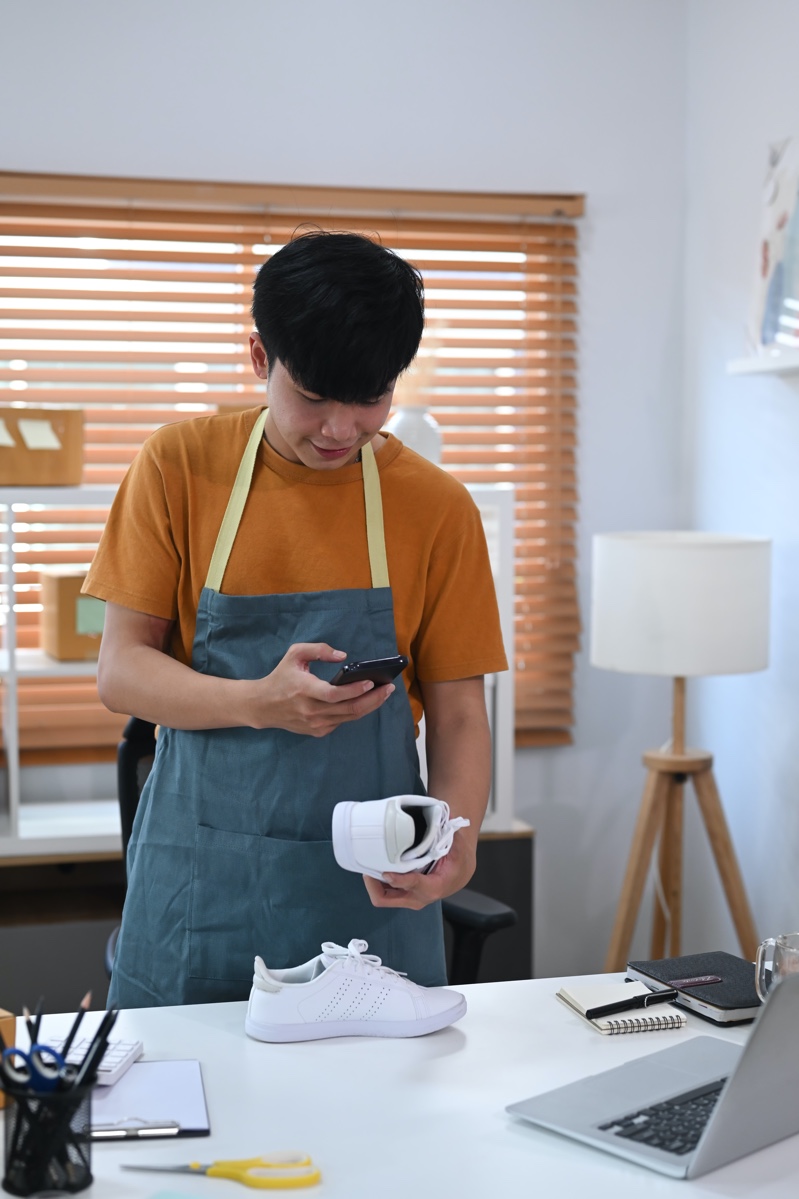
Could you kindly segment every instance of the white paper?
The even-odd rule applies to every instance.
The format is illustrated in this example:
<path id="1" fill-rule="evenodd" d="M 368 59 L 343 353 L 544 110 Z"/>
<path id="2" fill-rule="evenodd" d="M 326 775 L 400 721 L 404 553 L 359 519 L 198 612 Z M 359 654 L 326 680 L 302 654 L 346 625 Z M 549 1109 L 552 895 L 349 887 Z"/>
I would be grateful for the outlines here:
<path id="1" fill-rule="evenodd" d="M 61 443 L 50 421 L 41 419 L 18 419 L 18 429 L 28 450 L 56 450 L 61 449 Z"/>
<path id="2" fill-rule="evenodd" d="M 177 1122 L 184 1133 L 208 1133 L 209 1124 L 200 1064 L 197 1060 L 179 1060 L 175 1061 L 141 1061 L 134 1063 L 117 1083 L 110 1087 L 96 1088 L 92 1095 L 92 1129 L 114 1127 L 134 1128 L 149 1125 L 161 1125 Z"/>
<path id="3" fill-rule="evenodd" d="M 559 994 L 584 1014 L 587 1010 L 631 999 L 637 996 L 647 996 L 652 991 L 641 982 L 625 983 L 615 983 L 601 982 L 596 984 L 569 985 L 562 987 Z"/>
<path id="4" fill-rule="evenodd" d="M 0 417 L 0 447 L 14 447 L 16 443 L 8 428 L 4 419 Z"/>

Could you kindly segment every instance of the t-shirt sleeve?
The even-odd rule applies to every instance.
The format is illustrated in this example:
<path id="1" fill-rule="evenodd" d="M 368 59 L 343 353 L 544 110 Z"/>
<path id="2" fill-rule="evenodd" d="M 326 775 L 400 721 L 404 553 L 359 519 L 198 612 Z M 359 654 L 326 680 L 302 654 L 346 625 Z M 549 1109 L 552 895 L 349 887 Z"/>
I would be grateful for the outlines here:
<path id="1" fill-rule="evenodd" d="M 429 560 L 423 617 L 413 643 L 413 656 L 418 680 L 434 682 L 448 681 L 506 670 L 508 665 L 503 642 L 494 582 L 480 513 L 472 498 L 464 491 L 449 518 L 442 523 Z"/>
<path id="2" fill-rule="evenodd" d="M 93 562 L 83 588 L 85 593 L 136 611 L 170 620 L 176 619 L 178 614 L 177 595 L 181 562 L 173 535 L 168 501 L 162 472 L 149 443 L 145 443 L 129 469 L 115 498 Z"/>

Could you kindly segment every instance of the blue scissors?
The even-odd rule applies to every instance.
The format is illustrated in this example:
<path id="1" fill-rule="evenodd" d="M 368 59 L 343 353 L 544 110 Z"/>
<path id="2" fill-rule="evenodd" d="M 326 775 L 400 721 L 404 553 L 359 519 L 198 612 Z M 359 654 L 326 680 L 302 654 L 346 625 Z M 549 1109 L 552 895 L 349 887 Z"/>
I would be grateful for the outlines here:
<path id="1" fill-rule="evenodd" d="M 55 1090 L 60 1081 L 68 1081 L 75 1067 L 69 1067 L 58 1051 L 47 1045 L 35 1043 L 26 1051 L 13 1047 L 5 1049 L 0 1060 L 0 1071 L 4 1082 L 11 1089 L 21 1089 L 45 1093 Z"/>

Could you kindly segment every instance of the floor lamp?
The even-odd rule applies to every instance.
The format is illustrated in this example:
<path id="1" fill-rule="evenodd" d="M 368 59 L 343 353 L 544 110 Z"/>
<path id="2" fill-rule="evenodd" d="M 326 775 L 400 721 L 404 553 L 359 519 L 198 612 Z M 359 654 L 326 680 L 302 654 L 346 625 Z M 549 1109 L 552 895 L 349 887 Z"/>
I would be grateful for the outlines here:
<path id="1" fill-rule="evenodd" d="M 692 784 L 743 954 L 753 961 L 758 940 L 712 768 L 713 757 L 707 751 L 685 748 L 685 698 L 687 677 L 742 673 L 764 669 L 768 664 L 770 568 L 769 540 L 687 532 L 598 534 L 593 541 L 591 628 L 591 664 L 622 672 L 670 676 L 673 680 L 672 736 L 668 747 L 643 753 L 647 776 L 605 965 L 606 971 L 624 970 L 656 841 L 661 889 L 655 900 L 651 957 L 677 956 L 681 953 L 683 794 L 686 783 Z"/>

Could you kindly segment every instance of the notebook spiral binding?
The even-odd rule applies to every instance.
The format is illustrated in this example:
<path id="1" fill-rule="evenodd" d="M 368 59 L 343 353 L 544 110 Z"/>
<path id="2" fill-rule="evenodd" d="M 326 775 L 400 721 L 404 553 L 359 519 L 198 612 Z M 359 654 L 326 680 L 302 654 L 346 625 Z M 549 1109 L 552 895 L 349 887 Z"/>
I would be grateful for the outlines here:
<path id="1" fill-rule="evenodd" d="M 680 1014 L 664 1015 L 656 1015 L 650 1014 L 644 1017 L 634 1017 L 615 1019 L 608 1019 L 609 1031 L 611 1035 L 673 1029 L 680 1029 L 685 1022 Z"/>

